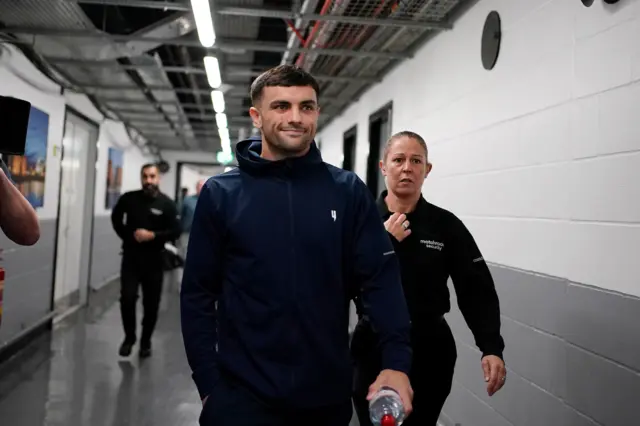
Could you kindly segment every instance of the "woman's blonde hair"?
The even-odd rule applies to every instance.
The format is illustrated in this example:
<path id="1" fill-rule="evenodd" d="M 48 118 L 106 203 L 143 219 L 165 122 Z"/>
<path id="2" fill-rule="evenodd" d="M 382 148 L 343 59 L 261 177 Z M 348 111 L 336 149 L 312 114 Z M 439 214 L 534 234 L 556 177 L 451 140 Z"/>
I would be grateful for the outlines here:
<path id="1" fill-rule="evenodd" d="M 386 161 L 389 151 L 395 141 L 400 138 L 405 137 L 412 139 L 419 143 L 425 152 L 425 158 L 429 157 L 428 156 L 428 150 L 426 142 L 420 135 L 416 133 L 411 131 L 405 130 L 394 134 L 388 139 L 385 145 L 383 152 L 383 161 Z"/>

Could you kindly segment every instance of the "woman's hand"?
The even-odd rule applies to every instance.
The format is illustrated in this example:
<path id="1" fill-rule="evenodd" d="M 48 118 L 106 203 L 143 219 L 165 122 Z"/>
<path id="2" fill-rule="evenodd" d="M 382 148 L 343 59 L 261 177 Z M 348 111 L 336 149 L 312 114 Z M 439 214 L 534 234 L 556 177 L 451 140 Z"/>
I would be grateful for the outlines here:
<path id="1" fill-rule="evenodd" d="M 411 234 L 411 230 L 409 228 L 409 222 L 406 218 L 406 215 L 401 213 L 393 213 L 390 217 L 384 224 L 387 232 L 394 236 L 395 239 L 400 242 L 404 240 L 407 236 Z"/>
<path id="2" fill-rule="evenodd" d="M 487 384 L 487 392 L 489 396 L 492 396 L 503 387 L 506 379 L 506 369 L 503 360 L 494 355 L 488 355 L 482 358 L 482 367 L 484 374 L 485 381 Z"/>

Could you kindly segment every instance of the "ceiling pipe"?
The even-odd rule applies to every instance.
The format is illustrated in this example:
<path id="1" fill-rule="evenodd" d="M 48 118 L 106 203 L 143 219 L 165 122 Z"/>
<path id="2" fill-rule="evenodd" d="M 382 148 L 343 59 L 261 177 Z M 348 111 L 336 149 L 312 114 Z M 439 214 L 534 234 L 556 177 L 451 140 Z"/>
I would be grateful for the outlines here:
<path id="1" fill-rule="evenodd" d="M 351 40 L 347 40 L 347 49 L 355 49 L 359 48 L 360 43 L 370 39 L 374 31 L 369 27 L 357 29 L 354 34 L 348 38 Z M 399 4 L 398 1 L 391 1 L 389 4 L 387 0 L 380 0 L 378 5 L 370 17 L 376 19 L 385 9 L 388 5 L 394 8 L 398 8 Z M 342 58 L 336 58 L 330 70 L 331 75 L 337 73 L 347 62 L 343 56 Z M 401 9 L 404 6 L 400 6 Z"/>
<path id="2" fill-rule="evenodd" d="M 323 27 L 323 23 L 319 20 L 314 23 L 314 24 L 310 32 L 304 42 L 302 47 L 305 48 L 309 47 L 310 43 L 313 41 L 316 34 L 321 27 Z M 320 13 L 321 16 L 326 14 L 330 11 L 333 1 L 334 0 L 325 0 Z M 304 62 L 305 54 L 304 52 L 297 57 L 295 64 L 299 67 Z"/>
<path id="3" fill-rule="evenodd" d="M 296 34 L 293 28 L 287 43 L 287 49 L 284 53 L 280 64 L 282 65 L 290 63 L 293 58 L 293 54 L 290 50 L 299 47 L 299 39 Z M 315 11 L 315 9 L 319 0 L 304 0 L 304 1 L 300 9 L 300 15 L 304 15 L 310 11 Z M 295 22 L 295 28 L 300 28 L 304 21 L 298 17 Z"/>
<path id="4" fill-rule="evenodd" d="M 315 49 L 321 49 L 327 47 L 327 43 L 330 39 L 338 23 L 336 22 L 329 21 L 324 23 L 320 29 L 317 35 L 310 45 L 305 45 L 305 47 L 309 47 L 312 51 L 307 56 L 299 56 L 298 60 L 301 62 L 301 66 L 310 73 L 318 57 L 319 53 L 312 52 Z M 350 1 L 351 0 L 337 0 L 334 2 L 328 0 L 329 3 L 333 3 L 332 8 L 324 13 L 328 14 L 335 13 L 342 14 L 346 8 Z"/>

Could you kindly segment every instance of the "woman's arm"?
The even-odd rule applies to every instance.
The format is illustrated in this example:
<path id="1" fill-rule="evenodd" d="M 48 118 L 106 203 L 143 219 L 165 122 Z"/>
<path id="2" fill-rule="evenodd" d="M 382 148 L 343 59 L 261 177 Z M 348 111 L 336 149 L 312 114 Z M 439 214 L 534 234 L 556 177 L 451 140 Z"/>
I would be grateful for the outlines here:
<path id="1" fill-rule="evenodd" d="M 503 358 L 504 342 L 500 332 L 501 324 L 499 300 L 491 273 L 472 235 L 461 221 L 454 215 L 449 223 L 447 232 L 449 241 L 448 260 L 451 276 L 456 293 L 460 310 L 475 339 L 476 344 L 484 356 L 493 355 Z"/>

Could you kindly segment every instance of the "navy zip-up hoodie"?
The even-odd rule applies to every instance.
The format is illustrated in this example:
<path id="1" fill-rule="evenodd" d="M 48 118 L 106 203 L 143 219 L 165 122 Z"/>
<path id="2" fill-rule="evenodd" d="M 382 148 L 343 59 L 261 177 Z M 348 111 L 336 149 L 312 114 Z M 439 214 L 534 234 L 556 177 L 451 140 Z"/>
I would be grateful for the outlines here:
<path id="1" fill-rule="evenodd" d="M 250 139 L 238 143 L 235 149 L 240 168 L 210 178 L 201 191 L 193 219 L 181 292 L 181 322 L 186 352 L 196 385 L 202 398 L 211 394 L 223 372 L 269 404 L 294 410 L 343 403 L 350 399 L 352 377 L 348 334 L 349 302 L 356 292 L 362 295 L 364 307 L 379 333 L 384 367 L 408 373 L 411 362 L 408 313 L 401 285 L 399 264 L 378 213 L 372 194 L 355 174 L 324 163 L 315 144 L 305 156 L 277 161 L 267 161 L 260 157 L 261 139 Z"/>

